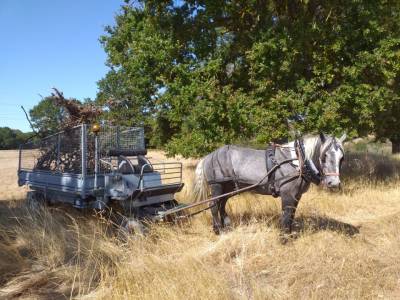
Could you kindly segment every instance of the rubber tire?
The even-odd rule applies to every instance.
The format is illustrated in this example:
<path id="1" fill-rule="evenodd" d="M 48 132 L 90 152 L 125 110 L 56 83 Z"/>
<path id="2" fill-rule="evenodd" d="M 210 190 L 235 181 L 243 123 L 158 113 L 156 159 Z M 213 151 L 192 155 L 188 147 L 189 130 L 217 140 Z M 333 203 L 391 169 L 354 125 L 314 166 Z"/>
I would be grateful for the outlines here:
<path id="1" fill-rule="evenodd" d="M 126 233 L 136 235 L 143 236 L 147 233 L 147 229 L 145 225 L 140 221 L 137 219 L 133 217 L 128 217 L 124 219 L 122 223 L 122 228 Z"/>

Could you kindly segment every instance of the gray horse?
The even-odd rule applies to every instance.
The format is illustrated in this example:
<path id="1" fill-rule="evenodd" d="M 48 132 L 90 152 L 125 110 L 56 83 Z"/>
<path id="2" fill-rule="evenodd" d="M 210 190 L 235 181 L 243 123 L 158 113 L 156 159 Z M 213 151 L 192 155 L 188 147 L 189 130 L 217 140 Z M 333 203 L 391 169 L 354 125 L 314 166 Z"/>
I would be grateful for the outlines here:
<path id="1" fill-rule="evenodd" d="M 298 203 L 303 193 L 307 192 L 311 182 L 302 169 L 304 165 L 302 157 L 298 157 L 294 141 L 285 144 L 276 146 L 274 158 L 277 164 L 292 158 L 292 161 L 279 165 L 273 175 L 266 176 L 268 170 L 266 160 L 267 154 L 266 150 L 258 150 L 230 145 L 223 146 L 201 159 L 196 168 L 195 190 L 198 200 L 205 199 L 210 191 L 212 198 L 238 189 L 260 183 L 252 192 L 265 195 L 281 196 L 282 212 L 280 221 L 281 227 L 284 233 L 290 234 L 295 213 Z M 304 160 L 312 163 L 321 180 L 317 182 L 323 184 L 330 189 L 338 189 L 340 185 L 340 166 L 344 156 L 343 142 L 347 136 L 343 135 L 341 139 L 321 134 L 317 136 L 312 136 L 304 139 Z M 210 203 L 213 220 L 213 230 L 217 234 L 232 223 L 227 214 L 225 208 L 229 195 Z"/>

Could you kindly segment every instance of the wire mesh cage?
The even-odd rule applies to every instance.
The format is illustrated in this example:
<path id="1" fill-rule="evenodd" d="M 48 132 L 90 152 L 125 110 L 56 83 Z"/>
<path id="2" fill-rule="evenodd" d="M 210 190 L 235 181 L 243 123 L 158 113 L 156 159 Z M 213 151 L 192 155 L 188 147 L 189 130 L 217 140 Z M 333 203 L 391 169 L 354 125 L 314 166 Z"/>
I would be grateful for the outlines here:
<path id="1" fill-rule="evenodd" d="M 96 145 L 95 146 L 96 135 L 92 132 L 90 127 L 83 124 L 73 128 L 50 136 L 43 139 L 34 141 L 21 145 L 20 150 L 20 169 L 25 170 L 35 170 L 55 172 L 80 174 L 85 173 L 90 174 L 95 171 L 95 167 Z M 107 158 L 109 150 L 144 150 L 145 148 L 143 128 L 137 127 L 129 127 L 108 126 L 104 125 L 98 135 L 98 156 L 101 160 Z M 102 168 L 101 171 L 107 171 L 107 168 Z"/>
<path id="2" fill-rule="evenodd" d="M 20 168 L 24 170 L 36 170 L 69 173 L 81 173 L 81 166 L 82 156 L 81 145 L 81 125 L 68 130 L 52 135 L 40 140 L 35 140 L 22 145 L 20 148 Z"/>
<path id="3" fill-rule="evenodd" d="M 144 136 L 144 132 L 143 128 L 139 127 L 131 127 L 109 126 L 102 126 L 102 129 L 99 134 L 99 150 L 101 154 L 105 153 L 109 150 L 117 149 L 120 150 L 145 150 Z"/>

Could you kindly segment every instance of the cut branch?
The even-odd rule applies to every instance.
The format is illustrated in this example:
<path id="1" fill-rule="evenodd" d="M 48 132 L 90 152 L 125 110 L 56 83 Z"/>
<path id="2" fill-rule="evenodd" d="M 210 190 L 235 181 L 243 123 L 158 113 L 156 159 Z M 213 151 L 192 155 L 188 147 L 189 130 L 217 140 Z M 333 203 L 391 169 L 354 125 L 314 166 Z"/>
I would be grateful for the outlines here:
<path id="1" fill-rule="evenodd" d="M 21 107 L 25 114 L 26 118 L 29 123 L 32 130 L 36 135 L 37 133 L 32 123 L 31 122 L 29 117 L 26 111 L 22 105 L 21 106 Z"/>

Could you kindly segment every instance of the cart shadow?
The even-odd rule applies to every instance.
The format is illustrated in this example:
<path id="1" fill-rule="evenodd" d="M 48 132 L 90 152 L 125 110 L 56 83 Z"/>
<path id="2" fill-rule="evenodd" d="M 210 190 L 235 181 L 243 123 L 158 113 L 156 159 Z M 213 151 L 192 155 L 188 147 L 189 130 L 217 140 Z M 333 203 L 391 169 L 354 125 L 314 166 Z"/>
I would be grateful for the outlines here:
<path id="1" fill-rule="evenodd" d="M 20 225 L 28 219 L 26 218 L 32 216 L 33 212 L 28 208 L 24 199 L 18 200 L 0 200 L 0 226 L 3 226 L 5 228 L 11 228 L 14 226 L 22 226 Z M 50 211 L 56 214 L 54 217 L 58 215 L 69 215 L 78 218 L 82 217 L 86 217 L 87 214 L 80 212 L 73 208 L 69 206 L 61 204 L 57 205 L 59 204 L 46 207 L 46 210 Z"/>
<path id="2" fill-rule="evenodd" d="M 0 226 L 2 226 L 6 228 L 17 224 L 17 218 L 19 217 L 23 217 L 25 214 L 23 210 L 23 205 L 20 203 L 23 203 L 23 200 L 19 201 L 20 200 L 4 200 L 0 199 Z"/>
<path id="3" fill-rule="evenodd" d="M 301 233 L 305 232 L 314 234 L 315 233 L 323 231 L 330 231 L 349 236 L 353 236 L 360 233 L 360 227 L 325 216 L 318 216 L 300 215 L 299 217 L 295 217 L 293 224 L 293 231 Z M 269 226 L 279 228 L 280 224 L 279 223 L 280 215 L 272 213 L 258 213 L 254 214 L 250 213 L 246 213 L 242 214 L 232 214 L 231 216 L 233 227 L 236 227 L 240 225 L 248 225 L 255 222 L 261 222 Z"/>

